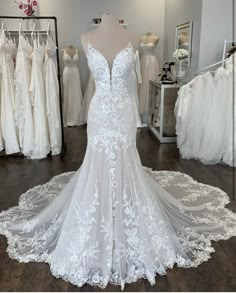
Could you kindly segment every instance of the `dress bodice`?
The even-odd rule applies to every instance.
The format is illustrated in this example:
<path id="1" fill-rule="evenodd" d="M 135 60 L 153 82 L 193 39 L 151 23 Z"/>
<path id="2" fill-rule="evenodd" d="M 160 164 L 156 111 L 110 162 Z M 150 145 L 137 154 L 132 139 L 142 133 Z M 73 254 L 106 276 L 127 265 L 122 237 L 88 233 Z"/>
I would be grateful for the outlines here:
<path id="1" fill-rule="evenodd" d="M 156 47 L 157 46 L 153 43 L 149 43 L 145 44 L 146 43 L 141 43 L 140 46 L 142 49 L 144 57 L 145 56 L 152 56 L 156 55 L 153 53 L 155 53 L 154 51 Z"/>
<path id="2" fill-rule="evenodd" d="M 117 53 L 110 68 L 107 60 L 102 53 L 89 44 L 87 56 L 89 67 L 96 84 L 96 90 L 91 102 L 88 115 L 88 142 L 91 147 L 100 150 L 105 148 L 108 155 L 113 157 L 114 149 L 125 149 L 132 145 L 135 140 L 136 121 L 133 112 L 133 103 L 128 91 L 127 82 L 130 73 L 134 66 L 134 53 L 131 45 L 129 45 Z"/>
<path id="3" fill-rule="evenodd" d="M 36 57 L 39 63 L 39 64 L 43 64 L 44 59 L 45 55 L 45 45 L 43 44 L 37 44 L 37 42 L 38 41 L 34 40 L 34 46 Z"/>
<path id="4" fill-rule="evenodd" d="M 76 67 L 79 61 L 79 57 L 78 50 L 76 50 L 76 52 L 72 58 L 64 49 L 63 51 L 63 60 L 66 67 Z"/>
<path id="5" fill-rule="evenodd" d="M 5 34 L 5 31 L 3 31 L 1 32 L 0 43 L 0 54 L 4 54 L 5 58 L 6 58 L 6 62 L 12 62 L 13 54 L 13 53 L 15 49 L 15 45 L 12 40 L 8 40 Z"/>
<path id="6" fill-rule="evenodd" d="M 31 55 L 33 50 L 32 47 L 29 42 L 24 36 L 20 35 L 19 38 L 18 52 L 20 50 L 24 55 L 27 59 L 30 58 Z"/>
<path id="7" fill-rule="evenodd" d="M 112 64 L 111 68 L 110 68 L 107 60 L 101 52 L 96 49 L 90 44 L 88 46 L 88 55 L 87 53 L 88 64 L 96 84 L 96 88 L 97 92 L 105 93 L 110 92 L 118 92 L 118 90 L 121 95 L 123 93 L 126 87 L 126 81 L 129 77 L 130 73 L 134 66 L 134 55 L 133 50 L 131 44 L 130 44 L 116 54 L 115 58 Z"/>
<path id="8" fill-rule="evenodd" d="M 57 47 L 53 40 L 52 40 L 50 36 L 47 37 L 47 38 L 45 54 L 45 61 L 50 60 L 48 59 L 52 59 L 55 63 L 56 66 L 56 61 Z"/>

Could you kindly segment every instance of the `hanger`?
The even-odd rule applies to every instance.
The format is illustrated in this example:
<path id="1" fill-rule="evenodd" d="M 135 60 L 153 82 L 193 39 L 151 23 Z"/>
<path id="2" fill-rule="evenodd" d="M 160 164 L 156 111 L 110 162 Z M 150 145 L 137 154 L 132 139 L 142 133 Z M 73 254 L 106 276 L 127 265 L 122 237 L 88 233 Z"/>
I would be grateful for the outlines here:
<path id="1" fill-rule="evenodd" d="M 31 38 L 32 44 L 35 38 L 35 24 L 34 22 L 33 27 L 31 34 Z"/>
<path id="2" fill-rule="evenodd" d="M 50 26 L 50 20 L 48 19 L 47 33 L 47 37 L 49 35 L 51 31 Z"/>
<path id="3" fill-rule="evenodd" d="M 5 31 L 6 31 L 7 37 L 8 38 L 6 38 L 9 43 L 10 39 L 13 43 L 13 40 L 8 30 L 7 29 L 7 28 L 4 22 L 2 20 L 1 31 L 0 32 Z"/>
<path id="4" fill-rule="evenodd" d="M 4 27 L 4 23 L 2 17 L 1 19 L 1 29 L 0 31 L 1 33 Z"/>
<path id="5" fill-rule="evenodd" d="M 22 29 L 22 20 L 20 20 L 19 27 L 19 36 L 22 35 L 25 37 L 26 40 L 27 38 L 23 30 Z"/>

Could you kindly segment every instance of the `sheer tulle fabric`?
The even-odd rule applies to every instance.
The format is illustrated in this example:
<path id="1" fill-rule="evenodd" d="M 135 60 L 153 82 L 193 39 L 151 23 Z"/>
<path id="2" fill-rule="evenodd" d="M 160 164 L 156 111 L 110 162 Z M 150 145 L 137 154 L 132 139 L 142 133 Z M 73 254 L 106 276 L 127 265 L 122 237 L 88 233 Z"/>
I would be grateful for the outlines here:
<path id="1" fill-rule="evenodd" d="M 88 63 L 96 83 L 96 91 L 90 106 L 88 116 L 88 145 L 83 164 L 77 172 L 65 173 L 53 178 L 49 183 L 34 188 L 21 195 L 19 205 L 0 214 L 0 232 L 8 237 L 8 252 L 11 257 L 22 262 L 36 261 L 49 263 L 52 274 L 81 287 L 85 282 L 105 288 L 108 282 L 120 285 L 123 289 L 126 283 L 133 282 L 140 278 L 147 278 L 150 283 L 154 285 L 156 274 L 165 275 L 167 268 L 172 268 L 175 263 L 181 267 L 195 267 L 210 258 L 210 253 L 215 251 L 211 245 L 211 240 L 227 239 L 236 234 L 236 215 L 225 207 L 229 200 L 227 195 L 220 189 L 198 183 L 188 176 L 177 172 L 156 172 L 142 167 L 136 147 L 136 121 L 132 103 L 127 88 L 127 80 L 134 63 L 132 46 L 128 46 L 116 55 L 111 71 L 106 58 L 89 44 L 88 51 Z"/>
<path id="2" fill-rule="evenodd" d="M 175 108 L 175 113 L 177 122 L 176 126 L 177 142 L 181 155 L 185 159 L 197 159 L 206 164 L 215 164 L 223 162 L 231 166 L 236 162 L 234 158 L 236 155 L 233 151 L 233 137 L 235 137 L 233 133 L 233 116 L 236 112 L 233 113 L 232 104 L 233 106 L 233 79 L 232 58 L 227 61 L 226 68 L 220 67 L 216 70 L 215 74 L 208 72 L 195 77 L 191 82 L 181 87 Z"/>

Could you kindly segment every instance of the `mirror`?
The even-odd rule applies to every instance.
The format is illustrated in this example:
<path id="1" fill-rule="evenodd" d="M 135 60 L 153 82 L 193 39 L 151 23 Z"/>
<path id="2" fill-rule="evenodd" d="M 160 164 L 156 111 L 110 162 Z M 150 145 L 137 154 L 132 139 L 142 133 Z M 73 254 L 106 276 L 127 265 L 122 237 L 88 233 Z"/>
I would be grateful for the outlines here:
<path id="1" fill-rule="evenodd" d="M 176 36 L 175 45 L 175 49 L 184 49 L 188 51 L 189 52 L 188 56 L 187 63 L 189 67 L 191 66 L 191 62 L 192 38 L 192 28 L 193 24 L 191 20 L 190 22 L 189 22 L 179 25 L 176 26 Z"/>

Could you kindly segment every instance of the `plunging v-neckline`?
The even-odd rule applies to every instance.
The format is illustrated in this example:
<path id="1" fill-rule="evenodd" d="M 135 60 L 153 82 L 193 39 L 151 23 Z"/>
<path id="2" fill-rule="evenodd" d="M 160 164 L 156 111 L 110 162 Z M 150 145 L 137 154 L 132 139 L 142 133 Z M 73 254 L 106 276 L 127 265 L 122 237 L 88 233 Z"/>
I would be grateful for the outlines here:
<path id="1" fill-rule="evenodd" d="M 128 49 L 131 49 L 133 53 L 133 47 L 131 42 L 129 41 L 127 45 L 124 48 L 117 52 L 112 62 L 111 67 L 110 66 L 108 61 L 106 57 L 99 50 L 93 47 L 93 46 L 89 41 L 88 44 L 88 51 L 90 47 L 98 53 L 104 60 L 106 64 L 109 71 L 110 80 L 112 80 L 112 75 L 114 64 L 119 55 Z M 87 54 L 88 56 L 88 53 Z"/>
<path id="2" fill-rule="evenodd" d="M 64 50 L 64 51 L 66 54 L 70 59 L 70 60 L 74 60 L 74 58 L 77 54 L 77 49 L 74 55 L 73 56 L 72 58 L 68 53 L 67 53 L 65 49 Z"/>

